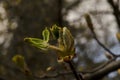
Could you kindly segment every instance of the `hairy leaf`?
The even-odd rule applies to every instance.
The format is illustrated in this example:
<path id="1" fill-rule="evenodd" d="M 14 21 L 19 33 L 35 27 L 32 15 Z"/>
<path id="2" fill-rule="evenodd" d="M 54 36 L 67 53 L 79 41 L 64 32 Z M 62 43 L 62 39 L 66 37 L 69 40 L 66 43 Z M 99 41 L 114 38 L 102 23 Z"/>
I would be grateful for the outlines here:
<path id="1" fill-rule="evenodd" d="M 56 25 L 53 25 L 52 28 L 50 28 L 52 34 L 54 39 L 58 39 L 59 37 L 59 30 L 61 30 L 61 28 Z"/>
<path id="2" fill-rule="evenodd" d="M 74 40 L 69 30 L 65 27 L 63 29 L 63 42 L 66 50 L 69 51 L 73 51 L 74 49 Z"/>
<path id="3" fill-rule="evenodd" d="M 33 46 L 38 48 L 42 50 L 47 50 L 49 44 L 45 41 L 41 39 L 35 38 L 27 38 L 23 39 L 26 40 L 24 41 L 32 45 Z"/>
<path id="4" fill-rule="evenodd" d="M 42 33 L 43 39 L 44 41 L 48 42 L 49 40 L 50 33 L 48 29 L 46 28 L 45 28 Z"/>
<path id="5" fill-rule="evenodd" d="M 59 48 L 63 50 L 63 52 L 59 52 L 58 54 L 59 58 L 59 60 L 67 60 L 71 59 L 74 55 L 75 51 L 74 53 L 74 40 L 69 30 L 65 27 L 64 28 L 60 30 L 59 34 L 58 45 L 59 43 Z"/>

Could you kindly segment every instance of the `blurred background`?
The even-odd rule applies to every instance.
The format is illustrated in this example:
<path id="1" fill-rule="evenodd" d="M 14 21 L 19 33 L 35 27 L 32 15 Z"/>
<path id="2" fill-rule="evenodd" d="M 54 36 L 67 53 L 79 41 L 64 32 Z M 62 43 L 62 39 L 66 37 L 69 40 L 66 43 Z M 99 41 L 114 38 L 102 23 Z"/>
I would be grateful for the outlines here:
<path id="1" fill-rule="evenodd" d="M 33 74 L 38 76 L 38 77 L 45 74 L 50 75 L 56 75 L 58 71 L 63 71 L 67 70 L 62 65 L 57 62 L 56 54 L 54 52 L 50 52 L 46 54 L 35 48 L 30 46 L 24 42 L 24 37 L 29 37 L 42 38 L 41 34 L 42 30 L 46 27 L 50 27 L 55 24 L 62 27 L 66 26 L 70 30 L 74 37 L 75 41 L 76 52 L 77 58 L 74 59 L 74 66 L 75 66 L 77 70 L 89 70 L 93 69 L 97 66 L 98 66 L 107 61 L 107 59 L 104 54 L 106 51 L 100 46 L 98 44 L 93 38 L 91 33 L 87 26 L 84 16 L 85 13 L 89 13 L 91 16 L 95 31 L 98 38 L 103 44 L 113 52 L 116 54 L 120 54 L 120 47 L 119 43 L 116 38 L 116 33 L 119 31 L 120 27 L 117 25 L 115 17 L 113 14 L 113 10 L 109 3 L 105 0 L 0 0 L 0 77 L 4 78 L 6 80 L 27 80 L 26 76 L 18 70 L 17 69 L 17 68 L 11 60 L 14 55 L 19 54 L 23 55 L 30 69 L 33 73 Z M 56 77 L 52 78 L 36 79 L 34 80 L 73 80 L 75 79 L 73 74 L 69 74 L 67 75 L 63 75 Z M 119 80 L 120 76 L 117 72 L 113 72 L 103 78 L 103 80 Z M 55 66 L 55 70 L 47 72 L 46 69 L 50 66 Z M 115 3 L 119 3 L 118 0 L 114 0 Z"/>

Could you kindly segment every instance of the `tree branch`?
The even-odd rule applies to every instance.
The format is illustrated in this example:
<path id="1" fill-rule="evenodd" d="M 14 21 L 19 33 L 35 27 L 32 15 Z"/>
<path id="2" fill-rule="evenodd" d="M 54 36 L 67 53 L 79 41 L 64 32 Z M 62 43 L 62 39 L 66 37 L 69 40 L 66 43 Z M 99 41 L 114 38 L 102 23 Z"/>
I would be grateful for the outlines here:
<path id="1" fill-rule="evenodd" d="M 118 26 L 120 30 L 120 19 L 119 12 L 120 14 L 119 10 L 119 6 L 118 8 L 119 5 L 115 5 L 113 1 L 114 0 L 107 0 L 113 9 L 113 13 L 116 19 L 116 21 L 118 25 Z"/>
<path id="2" fill-rule="evenodd" d="M 67 11 L 73 8 L 78 5 L 81 1 L 82 0 L 76 0 L 75 2 L 67 7 L 66 10 Z"/>
<path id="3" fill-rule="evenodd" d="M 114 60 L 112 61 L 106 65 L 102 68 L 96 71 L 91 73 L 92 72 L 88 72 L 82 73 L 83 80 L 99 80 L 111 72 L 115 71 L 120 68 L 120 61 L 116 61 Z M 64 75 L 68 75 L 72 74 L 71 70 L 70 72 L 62 72 L 56 73 L 56 74 L 51 76 L 47 75 L 41 76 L 42 77 L 34 76 L 35 79 L 41 79 L 54 78 L 58 78 L 56 77 Z M 76 73 L 80 73 L 82 72 L 78 72 Z"/>
<path id="4" fill-rule="evenodd" d="M 79 5 L 81 1 L 82 0 L 76 0 L 75 2 L 65 8 L 65 13 L 64 11 L 63 16 L 67 14 L 69 11 L 70 10 Z"/>
<path id="5" fill-rule="evenodd" d="M 91 18 L 89 14 L 86 14 L 85 17 L 86 21 L 88 25 L 88 27 L 91 31 L 93 35 L 94 38 L 101 47 L 103 47 L 103 49 L 107 51 L 109 54 L 113 56 L 113 58 L 114 58 L 118 57 L 106 47 L 99 41 L 95 33 L 93 25 Z"/>
<path id="6" fill-rule="evenodd" d="M 77 74 L 77 72 L 73 65 L 71 61 L 66 62 L 68 63 L 72 71 L 76 78 L 76 80 L 83 80 L 82 76 Z"/>
<path id="7" fill-rule="evenodd" d="M 112 61 L 112 62 L 105 66 L 101 69 L 91 74 L 92 73 L 87 73 L 83 75 L 84 80 L 98 80 L 102 78 L 109 73 L 114 71 L 120 68 L 120 61 Z"/>
<path id="8" fill-rule="evenodd" d="M 115 60 L 116 59 L 113 59 L 109 60 L 109 61 L 102 64 L 94 69 L 87 71 L 79 71 L 83 74 L 88 73 L 93 73 L 103 68 L 111 62 Z"/>

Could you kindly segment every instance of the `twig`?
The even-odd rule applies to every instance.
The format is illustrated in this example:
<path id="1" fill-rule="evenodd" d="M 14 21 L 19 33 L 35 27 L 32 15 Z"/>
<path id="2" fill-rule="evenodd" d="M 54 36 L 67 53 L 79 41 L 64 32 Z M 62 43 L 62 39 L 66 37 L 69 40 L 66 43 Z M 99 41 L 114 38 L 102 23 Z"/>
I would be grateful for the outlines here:
<path id="1" fill-rule="evenodd" d="M 116 55 L 103 45 L 97 38 L 95 33 L 93 32 L 92 31 L 94 39 L 96 40 L 98 44 L 102 47 L 109 53 L 114 57 L 116 57 Z"/>
<path id="2" fill-rule="evenodd" d="M 114 71 L 120 68 L 120 61 L 115 61 L 117 60 L 113 61 L 104 67 L 97 71 L 91 74 L 92 73 L 87 73 L 83 75 L 84 79 L 87 80 L 101 80 L 101 78 L 102 78 L 109 73 Z"/>
<path id="3" fill-rule="evenodd" d="M 104 15 L 113 14 L 113 12 L 111 11 L 98 11 L 94 10 L 96 11 L 90 11 L 89 13 L 92 15 Z M 73 23 L 76 22 L 80 21 L 83 16 L 84 18 L 84 15 L 82 15 L 77 19 L 73 20 Z M 79 14 L 79 13 L 78 12 L 78 14 Z"/>
<path id="4" fill-rule="evenodd" d="M 110 60 L 109 61 L 104 63 L 96 68 L 90 71 L 80 71 L 79 73 L 85 74 L 88 73 L 92 73 L 96 72 L 101 69 L 105 67 L 105 66 L 109 64 L 116 59 L 112 59 Z"/>
<path id="5" fill-rule="evenodd" d="M 75 2 L 65 8 L 65 11 L 63 12 L 63 16 L 67 14 L 69 11 L 70 10 L 74 8 L 80 4 L 81 0 L 76 0 Z"/>
<path id="6" fill-rule="evenodd" d="M 67 71 L 69 72 L 57 72 L 56 74 L 52 75 L 48 75 L 46 74 L 38 76 L 34 75 L 33 74 L 34 79 L 43 79 L 47 78 L 45 79 L 50 78 L 56 78 L 60 76 L 67 75 L 73 74 L 72 73 L 72 71 Z"/>
<path id="7" fill-rule="evenodd" d="M 76 78 L 76 80 L 80 80 L 80 78 L 77 73 L 74 67 L 73 66 L 71 61 L 66 62 L 68 63 L 72 71 Z"/>
<path id="8" fill-rule="evenodd" d="M 81 80 L 97 80 L 103 77 L 109 73 L 116 70 L 120 68 L 120 61 L 110 60 L 112 61 L 109 61 L 106 63 L 102 65 L 102 67 L 97 70 L 87 71 L 81 72 L 83 71 L 76 72 L 77 74 L 82 73 L 83 79 Z M 66 72 L 59 72 L 54 75 L 49 75 L 45 74 L 44 76 L 34 76 L 35 79 L 42 79 L 53 78 L 57 78 L 59 76 L 72 74 L 74 72 L 68 71 Z"/>
<path id="9" fill-rule="evenodd" d="M 91 18 L 88 13 L 87 15 L 86 13 L 85 18 L 87 22 L 88 26 L 92 33 L 94 38 L 101 47 L 103 47 L 103 49 L 104 49 L 111 55 L 115 58 L 118 57 L 106 47 L 99 41 L 94 31 L 94 30 Z"/>
<path id="10" fill-rule="evenodd" d="M 71 61 L 67 61 L 67 62 L 69 65 L 72 71 L 76 78 L 76 80 L 83 80 L 81 75 L 78 76 L 77 72 L 74 67 Z"/>
<path id="11" fill-rule="evenodd" d="M 82 0 L 80 0 L 75 1 L 73 4 L 72 4 L 67 7 L 66 8 L 66 12 L 71 9 L 77 6 L 77 4 L 78 6 L 81 1 Z"/>
<path id="12" fill-rule="evenodd" d="M 120 15 L 119 9 L 119 5 L 115 5 L 113 1 L 114 0 L 107 0 L 112 7 L 113 9 L 113 14 L 115 15 L 116 21 L 118 25 L 119 29 L 120 27 L 120 18 L 119 13 Z"/>

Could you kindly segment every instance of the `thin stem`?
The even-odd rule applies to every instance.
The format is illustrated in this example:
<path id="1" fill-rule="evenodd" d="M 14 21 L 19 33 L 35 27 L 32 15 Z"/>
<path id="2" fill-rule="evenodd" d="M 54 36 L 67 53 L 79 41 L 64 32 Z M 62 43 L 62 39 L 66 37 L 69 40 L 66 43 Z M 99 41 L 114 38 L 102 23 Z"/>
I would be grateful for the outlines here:
<path id="1" fill-rule="evenodd" d="M 116 19 L 116 21 L 118 25 L 119 29 L 120 27 L 120 19 L 119 12 L 120 14 L 119 9 L 119 5 L 115 5 L 113 1 L 114 0 L 107 0 L 113 9 L 113 13 Z M 119 3 L 118 2 L 118 4 L 119 4 Z"/>
<path id="2" fill-rule="evenodd" d="M 104 49 L 115 58 L 118 57 L 106 47 L 99 41 L 94 31 L 93 23 L 92 22 L 91 18 L 89 14 L 86 14 L 85 17 L 86 21 L 88 25 L 88 27 L 91 31 L 93 35 L 94 38 L 101 47 L 103 47 L 103 49 Z"/>
<path id="3" fill-rule="evenodd" d="M 63 50 L 55 46 L 51 45 L 49 45 L 49 49 L 55 50 L 61 52 L 63 52 Z"/>
<path id="4" fill-rule="evenodd" d="M 100 42 L 97 38 L 95 33 L 93 32 L 92 31 L 93 35 L 94 38 L 100 46 L 104 48 L 102 49 L 104 49 L 114 57 L 116 57 L 116 55 L 112 52 Z"/>
<path id="5" fill-rule="evenodd" d="M 96 72 L 100 70 L 109 64 L 113 61 L 115 61 L 115 59 L 111 59 L 110 61 L 104 63 L 92 70 L 88 71 L 79 71 L 84 74 L 87 73 L 92 73 Z"/>
<path id="6" fill-rule="evenodd" d="M 83 80 L 81 74 L 79 77 L 77 73 L 77 72 L 74 67 L 71 61 L 67 61 L 67 62 L 69 65 L 73 73 L 76 78 L 76 80 Z"/>

